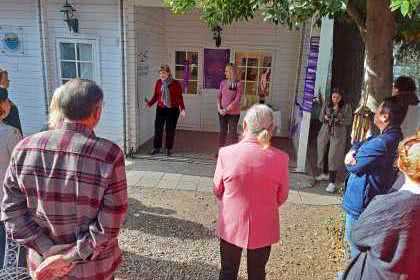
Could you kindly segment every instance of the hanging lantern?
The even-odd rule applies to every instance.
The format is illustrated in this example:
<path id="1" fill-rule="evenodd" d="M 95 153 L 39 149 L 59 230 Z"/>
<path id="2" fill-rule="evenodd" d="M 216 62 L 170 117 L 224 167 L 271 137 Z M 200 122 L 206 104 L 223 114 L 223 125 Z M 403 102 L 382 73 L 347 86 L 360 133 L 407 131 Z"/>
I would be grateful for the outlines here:
<path id="1" fill-rule="evenodd" d="M 63 7 L 63 8 L 59 11 L 63 13 L 65 18 L 64 20 L 66 23 L 68 27 L 70 32 L 78 33 L 79 31 L 79 26 L 78 19 L 74 16 L 74 12 L 76 12 L 76 9 L 66 0 L 66 1 Z"/>
<path id="2" fill-rule="evenodd" d="M 213 30 L 213 38 L 215 41 L 216 46 L 218 49 L 221 45 L 222 40 L 221 35 L 221 34 L 223 30 L 221 26 L 217 25 L 213 28 L 212 32 Z"/>

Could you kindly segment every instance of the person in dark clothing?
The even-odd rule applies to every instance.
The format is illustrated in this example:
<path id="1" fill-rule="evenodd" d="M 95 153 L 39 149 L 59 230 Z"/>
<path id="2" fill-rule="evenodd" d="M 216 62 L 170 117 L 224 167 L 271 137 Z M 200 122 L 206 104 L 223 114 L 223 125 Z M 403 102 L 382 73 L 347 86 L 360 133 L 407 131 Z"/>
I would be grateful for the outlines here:
<path id="1" fill-rule="evenodd" d="M 329 180 L 329 183 L 326 189 L 327 192 L 335 193 L 337 187 L 336 182 L 337 171 L 343 167 L 343 163 L 348 135 L 347 130 L 352 123 L 352 114 L 351 105 L 344 103 L 343 94 L 341 90 L 335 87 L 332 92 L 328 102 L 322 108 L 320 116 L 320 121 L 322 122 L 322 126 L 319 132 L 317 140 L 318 160 L 317 164 L 320 175 L 314 178 L 318 181 Z M 328 157 L 328 175 L 323 172 L 327 155 Z"/>
<path id="2" fill-rule="evenodd" d="M 154 95 L 150 101 L 146 99 L 146 106 L 150 107 L 157 103 L 155 123 L 155 131 L 153 149 L 150 154 L 154 155 L 160 152 L 162 145 L 163 132 L 164 126 L 166 131 L 166 141 L 165 143 L 167 156 L 170 156 L 174 143 L 176 126 L 179 116 L 183 118 L 186 116 L 184 103 L 182 93 L 182 88 L 180 84 L 177 80 L 173 79 L 169 65 L 161 65 L 159 73 L 160 79 L 156 81 Z"/>
<path id="3" fill-rule="evenodd" d="M 392 97 L 389 97 L 385 100 L 390 100 L 394 99 L 401 104 L 403 108 L 404 120 L 401 126 L 402 130 L 404 136 L 416 134 L 416 130 L 420 128 L 420 108 L 419 104 L 420 102 L 418 97 L 416 94 L 416 85 L 414 79 L 406 76 L 400 76 L 395 80 L 393 84 L 393 88 Z"/>
<path id="4" fill-rule="evenodd" d="M 406 76 L 400 76 L 394 81 L 393 88 L 392 97 L 386 99 L 394 99 L 398 102 L 403 106 L 404 114 L 404 120 L 401 126 L 402 130 L 404 136 L 409 135 L 416 133 L 416 130 L 420 129 L 420 104 L 418 96 L 416 94 L 416 85 L 414 79 Z M 397 179 L 392 187 L 391 192 L 398 190 L 403 186 L 404 182 L 404 176 L 400 172 Z"/>
<path id="5" fill-rule="evenodd" d="M 375 113 L 374 122 L 380 131 L 380 134 L 369 138 L 364 142 L 355 144 L 345 158 L 345 162 L 346 168 L 349 173 L 343 200 L 343 208 L 346 214 L 346 239 L 350 248 L 352 258 L 358 254 L 358 249 L 351 243 L 350 236 L 353 225 L 370 202 L 375 196 L 388 193 L 392 186 L 397 176 L 397 171 L 394 167 L 394 163 L 397 155 L 397 150 L 398 144 L 402 138 L 402 135 L 400 126 L 403 120 L 403 111 L 399 103 L 395 100 L 385 100 L 380 106 Z"/>
<path id="6" fill-rule="evenodd" d="M 4 123 L 9 125 L 18 129 L 21 134 L 22 134 L 22 128 L 18 109 L 16 105 L 12 102 L 11 103 L 11 107 L 9 115 L 3 120 Z M 0 95 L 4 96 L 5 94 L 8 99 L 8 92 L 9 84 L 8 73 L 5 69 L 0 69 Z"/>
<path id="7" fill-rule="evenodd" d="M 351 234 L 351 239 L 353 243 L 361 253 L 354 258 L 348 266 L 342 279 L 349 280 L 383 280 L 406 280 L 419 279 L 420 273 L 420 150 L 420 132 L 415 136 L 409 137 L 400 143 L 398 150 L 399 157 L 397 163 L 399 170 L 404 174 L 405 180 L 404 184 L 399 191 L 389 194 L 376 196 L 353 226 Z"/>

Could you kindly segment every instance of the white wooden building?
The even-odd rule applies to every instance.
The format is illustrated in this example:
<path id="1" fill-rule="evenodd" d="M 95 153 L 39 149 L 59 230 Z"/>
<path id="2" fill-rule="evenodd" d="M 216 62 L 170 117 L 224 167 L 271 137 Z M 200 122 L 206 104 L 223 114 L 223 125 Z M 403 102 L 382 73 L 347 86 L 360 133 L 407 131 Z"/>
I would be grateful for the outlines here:
<path id="1" fill-rule="evenodd" d="M 203 50 L 216 48 L 212 33 L 196 12 L 181 16 L 174 16 L 162 4 L 160 0 L 75 0 L 69 1 L 76 10 L 75 15 L 79 22 L 79 33 L 70 32 L 60 11 L 66 0 L 2 0 L 0 12 L 0 36 L 12 32 L 18 35 L 20 45 L 18 50 L 11 50 L 0 44 L 0 65 L 9 71 L 11 99 L 18 105 L 25 135 L 36 132 L 46 123 L 48 103 L 54 89 L 71 77 L 93 78 L 103 89 L 105 94 L 105 106 L 102 119 L 97 130 L 97 135 L 113 140 L 125 148 L 126 152 L 134 151 L 153 136 L 154 109 L 144 109 L 144 98 L 152 95 L 160 64 L 170 64 L 176 79 L 182 79 L 182 57 L 192 58 L 189 92 L 184 95 L 186 104 L 187 118 L 179 123 L 179 128 L 203 131 L 218 131 L 216 107 L 216 89 L 203 89 Z M 238 62 L 245 80 L 248 102 L 256 102 L 257 80 L 262 70 L 270 67 L 271 75 L 268 103 L 281 111 L 282 124 L 278 135 L 289 137 L 290 120 L 293 113 L 296 94 L 302 94 L 305 65 L 311 28 L 303 28 L 299 31 L 292 31 L 283 26 L 275 26 L 258 17 L 252 21 L 223 27 L 221 49 L 230 49 L 230 62 Z"/>

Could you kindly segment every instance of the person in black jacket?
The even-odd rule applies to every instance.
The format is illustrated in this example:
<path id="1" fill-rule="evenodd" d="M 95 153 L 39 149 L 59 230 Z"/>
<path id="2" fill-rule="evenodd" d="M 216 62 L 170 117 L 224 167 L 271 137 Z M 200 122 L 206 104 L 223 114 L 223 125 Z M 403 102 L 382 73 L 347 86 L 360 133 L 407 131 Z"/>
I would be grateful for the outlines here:
<path id="1" fill-rule="evenodd" d="M 350 263 L 342 279 L 351 280 L 355 279 L 360 280 L 406 280 L 419 279 L 420 273 L 420 150 L 420 130 L 418 130 L 417 135 L 407 138 L 400 143 L 398 150 L 398 168 L 404 174 L 405 180 L 404 184 L 399 191 L 389 194 L 376 196 L 352 227 L 351 238 L 352 242 L 360 252 Z"/>
<path id="2" fill-rule="evenodd" d="M 18 129 L 21 134 L 22 134 L 22 128 L 18 109 L 16 105 L 12 102 L 11 103 L 11 109 L 9 114 L 6 119 L 2 120 L 5 121 L 3 122 L 9 125 Z M 0 95 L 5 96 L 8 98 L 8 92 L 9 84 L 8 73 L 5 69 L 0 69 Z"/>

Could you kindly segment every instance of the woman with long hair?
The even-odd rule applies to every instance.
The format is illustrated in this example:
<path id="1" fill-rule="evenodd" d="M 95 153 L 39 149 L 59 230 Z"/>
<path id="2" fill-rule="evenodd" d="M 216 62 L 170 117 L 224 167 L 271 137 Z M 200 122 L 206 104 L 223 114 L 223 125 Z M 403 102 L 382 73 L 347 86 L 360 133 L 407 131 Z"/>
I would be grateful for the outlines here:
<path id="1" fill-rule="evenodd" d="M 243 138 L 239 143 L 229 146 L 220 149 L 214 178 L 214 193 L 218 201 L 219 211 L 217 222 L 217 234 L 220 239 L 221 267 L 219 280 L 230 280 L 237 279 L 242 250 L 247 249 L 247 260 L 248 280 L 265 280 L 265 268 L 269 258 L 272 244 L 276 243 L 280 240 L 279 219 L 279 207 L 287 200 L 289 187 L 288 176 L 288 154 L 271 146 L 271 139 L 274 131 L 273 112 L 267 105 L 258 104 L 251 107 L 247 112 L 243 123 L 244 131 Z"/>
<path id="2" fill-rule="evenodd" d="M 165 144 L 167 157 L 171 155 L 175 137 L 175 132 L 178 119 L 181 114 L 182 119 L 186 116 L 184 103 L 182 93 L 182 88 L 180 83 L 172 77 L 171 70 L 168 65 L 161 65 L 159 72 L 160 79 L 156 81 L 155 86 L 154 95 L 150 101 L 146 99 L 146 105 L 150 107 L 157 103 L 155 123 L 155 132 L 154 136 L 153 149 L 150 154 L 154 155 L 160 152 L 162 145 L 163 130 L 165 126 L 166 138 Z"/>
<path id="3" fill-rule="evenodd" d="M 230 63 L 225 66 L 225 73 L 226 79 L 220 83 L 220 88 L 217 95 L 217 103 L 220 128 L 219 139 L 219 148 L 225 146 L 227 141 L 230 145 L 238 141 L 237 128 L 240 116 L 240 103 L 243 92 L 243 84 L 238 77 L 238 71 L 236 65 Z"/>
<path id="4" fill-rule="evenodd" d="M 326 190 L 328 192 L 334 193 L 336 189 L 336 180 L 337 172 L 340 167 L 344 166 L 344 162 L 345 150 L 348 136 L 347 129 L 352 123 L 352 114 L 351 107 L 344 102 L 342 92 L 336 87 L 332 92 L 329 102 L 323 106 L 320 116 L 320 121 L 322 122 L 322 126 L 319 132 L 317 140 L 317 146 L 318 156 L 317 165 L 320 175 L 315 178 L 317 181 L 326 180 L 330 180 Z M 324 173 L 325 158 L 328 151 L 328 175 Z"/>

